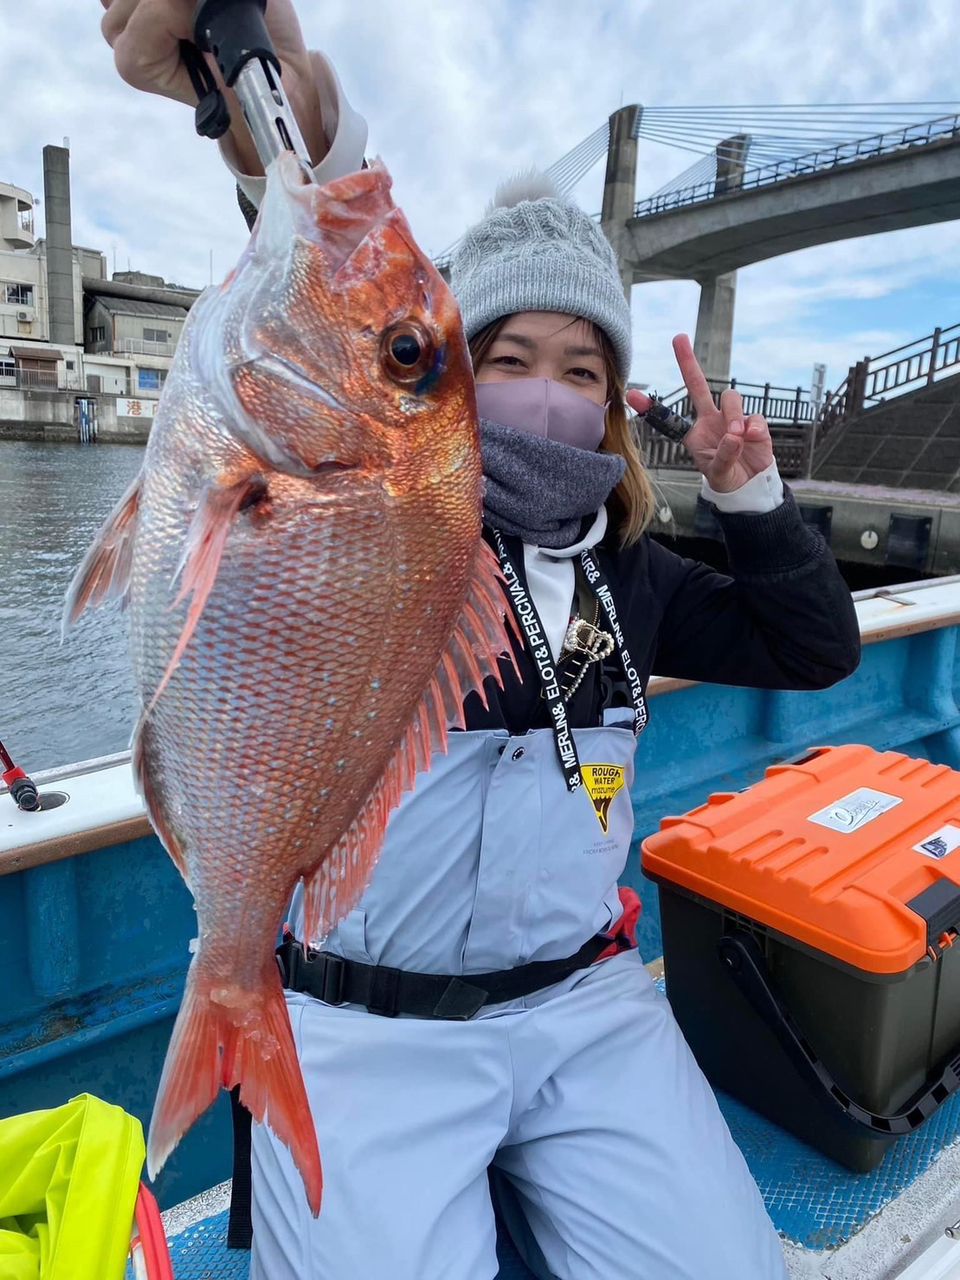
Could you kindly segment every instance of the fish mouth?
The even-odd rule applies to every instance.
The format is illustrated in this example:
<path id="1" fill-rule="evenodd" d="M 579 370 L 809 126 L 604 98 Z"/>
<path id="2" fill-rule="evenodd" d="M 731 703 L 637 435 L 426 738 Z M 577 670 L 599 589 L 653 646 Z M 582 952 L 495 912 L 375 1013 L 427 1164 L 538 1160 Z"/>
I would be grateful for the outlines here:
<path id="1" fill-rule="evenodd" d="M 296 233 L 320 247 L 332 276 L 337 274 L 370 235 L 387 222 L 397 210 L 390 195 L 392 182 L 384 166 L 378 161 L 356 172 L 319 186 L 304 169 L 302 162 L 292 152 L 285 152 L 269 167 L 266 206 L 273 186 L 286 208 Z"/>

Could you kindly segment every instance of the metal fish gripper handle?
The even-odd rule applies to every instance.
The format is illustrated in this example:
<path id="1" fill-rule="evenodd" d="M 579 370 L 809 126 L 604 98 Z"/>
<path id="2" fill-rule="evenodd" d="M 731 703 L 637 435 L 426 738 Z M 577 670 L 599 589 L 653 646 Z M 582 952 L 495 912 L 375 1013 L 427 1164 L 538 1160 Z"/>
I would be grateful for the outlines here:
<path id="1" fill-rule="evenodd" d="M 211 52 L 226 83 L 236 94 L 264 169 L 285 150 L 296 153 L 312 181 L 312 168 L 308 150 L 281 83 L 281 67 L 265 24 L 266 0 L 201 0 L 194 16 L 194 43 L 181 41 L 181 54 L 198 97 L 196 124 L 198 133 L 213 138 L 221 137 L 230 126 L 229 109 L 202 54 Z"/>
<path id="2" fill-rule="evenodd" d="M 660 435 L 675 443 L 682 443 L 685 437 L 694 424 L 692 420 L 676 413 L 663 402 L 651 395 L 651 404 L 645 413 L 640 415 L 641 419 Z"/>

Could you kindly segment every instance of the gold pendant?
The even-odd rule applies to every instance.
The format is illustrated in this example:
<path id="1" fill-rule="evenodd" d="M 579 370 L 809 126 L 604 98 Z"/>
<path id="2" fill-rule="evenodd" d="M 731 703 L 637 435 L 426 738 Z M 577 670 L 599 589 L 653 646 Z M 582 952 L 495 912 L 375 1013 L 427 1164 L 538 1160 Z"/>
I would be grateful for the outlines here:
<path id="1" fill-rule="evenodd" d="M 603 660 L 614 651 L 614 640 L 611 635 L 583 619 L 575 617 L 568 627 L 561 650 L 561 657 L 565 654 L 581 653 L 585 655 L 588 663 Z"/>

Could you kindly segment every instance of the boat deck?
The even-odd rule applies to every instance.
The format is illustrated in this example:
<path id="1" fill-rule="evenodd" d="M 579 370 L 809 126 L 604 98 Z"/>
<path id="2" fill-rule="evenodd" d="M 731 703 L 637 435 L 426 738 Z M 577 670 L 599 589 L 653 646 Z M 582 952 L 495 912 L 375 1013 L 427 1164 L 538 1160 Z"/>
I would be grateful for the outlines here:
<path id="1" fill-rule="evenodd" d="M 888 1280 L 901 1275 L 914 1259 L 939 1238 L 944 1241 L 945 1269 L 920 1273 L 944 1278 L 960 1276 L 960 1240 L 947 1242 L 942 1232 L 960 1217 L 960 1093 L 949 1099 L 919 1131 L 893 1145 L 878 1168 L 864 1175 L 850 1172 L 733 1099 L 720 1094 L 721 1108 L 760 1188 L 772 1220 L 784 1240 L 789 1272 L 793 1280 Z M 164 1215 L 176 1280 L 246 1280 L 250 1266 L 247 1253 L 225 1249 L 229 1184 L 224 1185 Z M 499 1280 L 533 1280 L 508 1238 L 502 1232 L 498 1244 Z M 644 1105 L 638 1088 L 638 1105 Z"/>

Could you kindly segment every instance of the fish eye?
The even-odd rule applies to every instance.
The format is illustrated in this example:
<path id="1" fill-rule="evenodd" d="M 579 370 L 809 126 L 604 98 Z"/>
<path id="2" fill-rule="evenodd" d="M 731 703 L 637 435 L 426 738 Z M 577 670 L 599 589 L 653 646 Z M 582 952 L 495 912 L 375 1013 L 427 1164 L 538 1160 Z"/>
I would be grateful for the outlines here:
<path id="1" fill-rule="evenodd" d="M 434 353 L 433 342 L 421 326 L 412 321 L 403 321 L 389 327 L 383 335 L 381 343 L 381 360 L 386 373 L 396 382 L 404 383 L 418 381 L 431 367 Z"/>
<path id="2" fill-rule="evenodd" d="M 421 346 L 417 338 L 412 333 L 400 333 L 391 339 L 390 350 L 391 356 L 401 365 L 408 368 L 416 364 L 421 354 Z"/>

